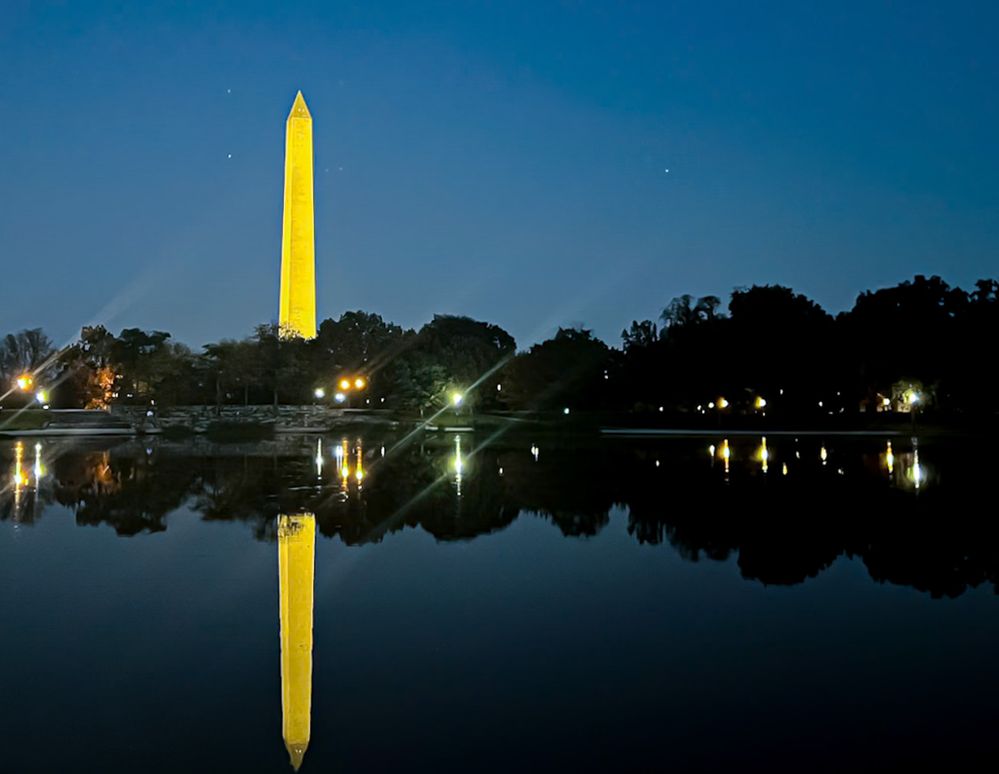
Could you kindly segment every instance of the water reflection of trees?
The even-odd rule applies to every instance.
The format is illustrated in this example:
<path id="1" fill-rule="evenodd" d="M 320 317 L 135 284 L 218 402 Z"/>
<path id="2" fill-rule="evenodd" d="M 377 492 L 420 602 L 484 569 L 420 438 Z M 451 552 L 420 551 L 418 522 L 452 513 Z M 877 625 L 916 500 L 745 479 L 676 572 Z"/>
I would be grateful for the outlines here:
<path id="1" fill-rule="evenodd" d="M 318 469 L 313 438 L 241 448 L 125 444 L 92 450 L 69 447 L 47 449 L 45 475 L 4 488 L 0 501 L 0 519 L 30 522 L 54 502 L 73 510 L 79 525 L 109 524 L 119 535 L 163 531 L 169 514 L 185 508 L 207 519 L 248 523 L 257 539 L 275 540 L 275 516 L 281 512 L 314 511 L 320 533 L 352 545 L 381 541 L 388 533 L 419 527 L 441 541 L 466 540 L 507 528 L 523 511 L 551 521 L 566 537 L 594 536 L 607 524 L 615 504 L 626 510 L 628 532 L 641 544 L 669 544 L 687 561 L 735 559 L 744 578 L 768 584 L 798 584 L 823 572 L 840 556 L 859 557 L 875 581 L 906 585 L 939 596 L 955 596 L 999 577 L 999 528 L 992 524 L 982 503 L 988 502 L 985 450 L 937 445 L 922 454 L 932 465 L 922 471 L 907 444 L 897 443 L 888 463 L 881 444 L 868 441 L 830 445 L 825 461 L 819 458 L 819 442 L 770 441 L 768 471 L 754 441 L 732 442 L 733 456 L 728 472 L 719 458 L 707 455 L 707 441 L 676 441 L 667 446 L 609 443 L 584 446 L 548 442 L 542 450 L 530 443 L 509 442 L 472 452 L 474 439 L 467 438 L 464 451 L 452 443 L 453 436 L 393 447 L 394 439 L 346 439 L 337 458 L 325 446 Z M 4 467 L 10 468 L 12 450 L 4 450 Z M 915 492 L 915 481 L 932 482 Z"/>

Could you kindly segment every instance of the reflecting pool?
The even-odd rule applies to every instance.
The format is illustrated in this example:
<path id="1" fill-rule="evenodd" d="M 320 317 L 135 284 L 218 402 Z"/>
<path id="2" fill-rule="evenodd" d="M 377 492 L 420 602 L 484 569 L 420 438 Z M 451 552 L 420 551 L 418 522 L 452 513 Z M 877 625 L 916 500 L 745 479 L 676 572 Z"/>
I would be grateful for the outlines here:
<path id="1" fill-rule="evenodd" d="M 0 772 L 142 772 L 425 771 L 712 771 L 726 767 L 788 771 L 882 770 L 928 764 L 955 770 L 992 762 L 999 714 L 999 540 L 989 441 L 794 435 L 590 440 L 445 432 L 407 437 L 366 431 L 362 435 L 286 436 L 257 443 L 24 439 L 0 442 L 0 689 Z"/>

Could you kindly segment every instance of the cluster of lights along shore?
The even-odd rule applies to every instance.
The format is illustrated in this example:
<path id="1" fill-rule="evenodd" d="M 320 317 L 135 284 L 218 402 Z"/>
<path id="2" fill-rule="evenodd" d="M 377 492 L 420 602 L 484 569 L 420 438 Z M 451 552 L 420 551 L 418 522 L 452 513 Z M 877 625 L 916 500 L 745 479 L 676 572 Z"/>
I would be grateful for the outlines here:
<path id="1" fill-rule="evenodd" d="M 368 378 L 358 375 L 346 375 L 339 378 L 336 383 L 337 389 L 333 395 L 334 401 L 339 404 L 346 403 L 351 393 L 360 393 L 368 387 Z M 898 407 L 902 410 L 914 413 L 923 398 L 918 391 L 911 386 L 898 398 Z M 732 405 L 723 395 L 716 400 L 695 406 L 698 414 L 705 414 L 709 411 L 723 411 Z M 23 373 L 14 380 L 16 389 L 24 393 L 31 392 L 35 385 L 34 377 L 29 373 Z M 757 395 L 752 402 L 752 407 L 765 416 L 768 402 L 765 397 Z M 45 389 L 39 388 L 35 393 L 36 401 L 45 408 L 49 408 L 49 392 Z M 456 408 L 461 407 L 465 396 L 461 391 L 454 391 L 449 395 L 451 405 Z M 892 399 L 882 395 L 878 410 L 889 411 L 893 405 Z M 314 389 L 314 397 L 318 400 L 324 399 L 327 394 L 326 387 L 319 386 Z M 570 414 L 570 409 L 566 407 L 561 411 L 565 415 Z M 823 401 L 817 401 L 818 408 L 825 407 Z M 659 413 L 665 411 L 665 406 L 658 406 Z M 782 388 L 780 394 L 785 394 Z M 502 387 L 497 385 L 498 391 Z"/>
<path id="2" fill-rule="evenodd" d="M 900 411 L 914 413 L 922 401 L 922 395 L 911 385 L 894 401 L 889 397 L 879 395 L 878 411 L 891 411 L 894 405 Z M 703 415 L 710 411 L 722 411 L 729 408 L 732 404 L 722 395 L 716 400 L 703 404 L 696 405 L 696 412 Z M 768 403 L 767 399 L 758 395 L 752 401 L 751 407 L 765 416 Z M 818 400 L 816 406 L 821 409 L 826 407 L 824 401 Z M 661 413 L 665 411 L 665 406 L 660 405 L 657 410 Z M 784 390 L 780 389 L 780 395 L 784 396 Z M 841 407 L 840 412 L 844 412 Z M 565 413 L 569 413 L 566 408 Z"/>
<path id="3" fill-rule="evenodd" d="M 334 393 L 333 398 L 336 403 L 341 404 L 345 403 L 352 392 L 359 393 L 366 389 L 368 385 L 368 380 L 363 376 L 343 376 L 336 383 L 337 389 Z M 314 393 L 314 397 L 318 400 L 325 398 L 327 393 L 325 388 L 320 386 L 315 388 Z"/>
<path id="4" fill-rule="evenodd" d="M 33 376 L 28 373 L 24 373 L 15 378 L 15 385 L 18 390 L 24 393 L 30 393 L 36 385 Z M 40 405 L 45 409 L 49 409 L 49 391 L 43 388 L 38 388 L 35 392 L 35 398 Z"/>
<path id="5" fill-rule="evenodd" d="M 334 401 L 339 404 L 345 403 L 351 393 L 360 393 L 368 387 L 368 378 L 359 375 L 341 376 L 336 383 L 337 389 L 333 395 Z M 900 409 L 915 412 L 922 399 L 920 393 L 910 386 L 899 398 L 898 403 Z M 716 400 L 695 406 L 697 413 L 705 414 L 709 411 L 721 411 L 730 407 L 730 402 L 723 396 Z M 30 393 L 35 386 L 34 377 L 29 373 L 23 373 L 14 380 L 15 388 L 24 393 Z M 763 396 L 755 396 L 751 406 L 765 416 L 768 402 Z M 36 401 L 45 408 L 49 407 L 49 392 L 45 389 L 39 388 L 35 393 Z M 461 406 L 465 397 L 462 392 L 455 391 L 450 394 L 450 404 L 456 408 Z M 894 403 L 890 397 L 881 396 L 879 410 L 889 411 Z M 327 394 L 326 388 L 321 386 L 314 389 L 314 397 L 318 400 L 324 399 Z M 570 414 L 570 409 L 566 406 L 561 412 L 566 415 Z M 818 401 L 818 408 L 824 408 L 824 401 Z M 664 412 L 665 406 L 658 406 L 659 412 Z M 785 394 L 782 388 L 780 394 Z M 501 389 L 499 384 L 496 389 Z"/>
<path id="6" fill-rule="evenodd" d="M 368 379 L 363 376 L 342 376 L 336 383 L 337 388 L 333 395 L 333 400 L 338 404 L 346 403 L 350 394 L 363 392 L 368 386 Z M 461 392 L 455 391 L 450 394 L 449 399 L 452 406 L 457 408 L 462 405 L 465 395 Z M 328 395 L 325 387 L 319 386 L 314 389 L 313 394 L 316 400 L 322 400 Z M 568 408 L 563 412 L 568 414 Z M 379 400 L 384 401 L 384 396 Z"/>

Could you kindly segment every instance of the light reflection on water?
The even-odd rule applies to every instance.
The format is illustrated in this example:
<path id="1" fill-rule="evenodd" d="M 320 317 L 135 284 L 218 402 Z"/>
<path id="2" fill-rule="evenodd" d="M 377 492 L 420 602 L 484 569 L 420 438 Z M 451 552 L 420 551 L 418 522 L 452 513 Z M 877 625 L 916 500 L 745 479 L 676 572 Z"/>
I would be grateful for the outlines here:
<path id="1" fill-rule="evenodd" d="M 457 433 L 426 437 L 385 454 L 385 438 L 367 442 L 359 435 L 324 438 L 282 438 L 256 445 L 179 444 L 152 440 L 118 443 L 106 448 L 63 441 L 35 442 L 30 463 L 24 441 L 0 445 L 0 459 L 9 458 L 8 484 L 0 494 L 0 518 L 19 523 L 35 521 L 53 504 L 70 505 L 82 523 L 107 523 L 123 534 L 165 530 L 168 512 L 193 499 L 195 508 L 210 518 L 257 521 L 259 535 L 274 533 L 258 520 L 274 517 L 278 505 L 292 511 L 315 510 L 322 530 L 333 520 L 340 532 L 363 542 L 364 529 L 383 521 L 440 520 L 444 512 L 458 513 L 457 501 L 472 495 L 496 505 L 474 517 L 485 534 L 490 513 L 499 514 L 497 527 L 510 522 L 507 514 L 525 511 L 560 513 L 578 508 L 578 501 L 642 504 L 630 510 L 633 521 L 643 520 L 646 501 L 662 497 L 662 481 L 669 481 L 671 498 L 711 500 L 741 495 L 747 507 L 751 499 L 774 500 L 765 504 L 771 511 L 791 496 L 815 498 L 815 507 L 826 510 L 847 497 L 876 505 L 895 491 L 922 496 L 937 485 L 936 457 L 958 475 L 962 487 L 944 491 L 943 499 L 964 495 L 981 455 L 961 452 L 960 446 L 936 443 L 923 448 L 917 438 L 829 440 L 792 436 L 720 437 L 708 441 L 706 458 L 696 451 L 704 441 L 678 439 L 660 444 L 617 442 L 578 445 L 552 439 L 544 456 L 541 441 L 530 442 L 526 456 L 518 442 L 477 446 L 469 434 Z M 238 503 L 233 515 L 220 511 L 221 500 Z M 912 508 L 915 501 L 899 500 L 891 508 Z M 600 519 L 584 530 L 595 535 Z M 775 479 L 769 475 L 775 464 L 782 475 Z M 337 475 L 327 476 L 327 461 Z"/>
<path id="2" fill-rule="evenodd" d="M 218 625 L 228 653 L 261 648 L 260 672 L 232 671 L 229 685 L 256 684 L 273 689 L 253 707 L 272 706 L 275 722 L 245 745 L 258 751 L 287 747 L 280 768 L 252 768 L 255 753 L 241 757 L 240 770 L 287 770 L 288 762 L 322 770 L 348 747 L 368 756 L 461 746 L 480 764 L 515 717 L 540 701 L 553 747 L 532 743 L 546 754 L 572 755 L 565 742 L 591 716 L 615 727 L 614 755 L 633 755 L 621 770 L 650 770 L 659 759 L 659 743 L 645 751 L 630 734 L 646 715 L 661 734 L 660 712 L 674 712 L 676 756 L 700 755 L 746 719 L 742 711 L 719 723 L 717 701 L 699 705 L 683 674 L 710 696 L 792 723 L 772 695 L 795 648 L 808 654 L 786 679 L 795 707 L 807 693 L 800 679 L 817 662 L 815 693 L 825 703 L 845 684 L 841 708 L 878 701 L 889 666 L 879 659 L 869 687 L 849 681 L 871 652 L 906 653 L 942 692 L 955 685 L 953 665 L 936 662 L 948 629 L 905 597 L 896 639 L 867 642 L 872 633 L 835 628 L 886 615 L 885 583 L 950 615 L 955 653 L 970 654 L 982 685 L 999 687 L 999 675 L 982 668 L 994 654 L 991 619 L 974 611 L 983 597 L 968 592 L 999 581 L 999 528 L 969 505 L 988 493 L 987 458 L 974 444 L 891 439 L 743 436 L 593 444 L 558 438 L 509 439 L 484 447 L 476 436 L 461 433 L 421 437 L 403 448 L 380 436 L 285 437 L 258 444 L 45 442 L 0 443 L 6 486 L 0 496 L 0 519 L 45 537 L 57 523 L 63 534 L 112 537 L 115 546 L 89 572 L 176 535 L 176 553 L 147 570 L 162 585 L 131 597 L 128 582 L 141 583 L 141 572 L 92 596 L 111 595 L 142 630 L 145 606 L 202 561 L 218 584 L 263 546 L 267 551 L 266 582 L 273 595 L 208 605 L 213 589 L 192 584 L 177 608 L 205 607 L 158 649 L 108 647 L 101 674 L 140 652 L 155 665 L 199 633 Z M 493 735 L 446 735 L 447 742 L 432 742 L 437 720 L 464 685 L 497 721 Z M 8 594 L 7 611 L 28 630 L 12 591 L 65 581 L 52 569 L 67 561 L 65 551 Z M 268 634 L 229 637 L 229 625 L 263 606 Z M 50 626 L 59 641 L 101 636 L 101 628 L 58 628 L 71 611 L 55 607 Z M 45 670 L 14 625 L 4 645 L 31 669 Z M 420 730 L 412 736 L 388 720 L 396 701 Z M 231 737 L 243 722 L 234 692 L 231 720 L 214 719 Z M 319 581 L 353 566 L 353 586 Z M 350 723 L 368 696 L 375 706 L 364 722 Z M 743 590 L 721 595 L 721 569 Z M 873 605 L 858 617 L 860 579 Z M 964 596 L 969 603 L 958 610 L 934 598 Z M 605 738 L 594 732 L 576 743 L 581 751 Z M 724 671 L 744 659 L 757 660 L 744 673 Z M 462 770 L 445 756 L 427 768 Z M 836 644 L 801 639 L 813 628 Z M 831 712 L 829 733 L 842 731 L 842 716 Z M 87 682 L 88 696 L 118 688 Z M 184 666 L 193 672 L 206 655 L 197 651 Z M 911 712 L 921 723 L 928 708 L 916 702 Z M 917 652 L 924 629 L 937 638 Z M 180 700 L 169 711 L 198 713 Z M 214 696 L 215 683 L 207 680 L 197 690 Z M 833 567 L 841 557 L 861 574 Z M 798 585 L 807 596 L 774 593 Z M 608 695 L 622 697 L 607 713 Z M 581 695 L 585 712 L 571 714 Z"/>

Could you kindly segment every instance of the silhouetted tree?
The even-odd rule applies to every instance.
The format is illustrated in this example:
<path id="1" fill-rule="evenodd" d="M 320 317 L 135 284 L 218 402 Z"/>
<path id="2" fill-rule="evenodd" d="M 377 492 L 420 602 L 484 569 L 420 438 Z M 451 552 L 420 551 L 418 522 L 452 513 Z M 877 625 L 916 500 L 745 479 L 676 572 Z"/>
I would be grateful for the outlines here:
<path id="1" fill-rule="evenodd" d="M 651 349 L 658 340 L 658 332 L 656 324 L 648 319 L 641 322 L 633 321 L 629 329 L 623 330 L 621 335 L 625 354 L 631 354 L 642 349 L 646 350 Z"/>
<path id="2" fill-rule="evenodd" d="M 54 349 L 48 336 L 39 328 L 26 329 L 14 334 L 7 334 L 0 341 L 0 382 L 2 382 L 4 392 L 9 389 L 16 378 L 23 373 L 30 373 L 37 377 L 45 378 L 39 372 L 44 366 L 51 368 Z"/>
<path id="3" fill-rule="evenodd" d="M 554 338 L 533 346 L 525 353 L 517 355 L 505 369 L 503 377 L 503 391 L 511 406 L 522 409 L 595 408 L 607 406 L 610 400 L 603 378 L 611 363 L 611 352 L 607 345 L 593 336 L 592 331 L 580 328 L 559 328 Z"/>
<path id="4" fill-rule="evenodd" d="M 902 378 L 918 380 L 935 390 L 942 386 L 945 395 L 950 386 L 940 384 L 945 375 L 961 371 L 962 343 L 958 337 L 969 303 L 968 294 L 959 289 L 953 289 L 939 277 L 917 275 L 912 282 L 906 281 L 894 287 L 862 293 L 850 312 L 840 315 L 842 349 L 852 362 L 861 382 L 868 391 L 888 395 L 892 384 Z"/>
<path id="5" fill-rule="evenodd" d="M 498 404 L 496 385 L 500 381 L 499 370 L 514 354 L 516 347 L 514 338 L 499 326 L 474 320 L 468 317 L 448 315 L 435 315 L 432 321 L 421 328 L 414 343 L 406 356 L 411 374 L 419 378 L 420 374 L 442 376 L 446 382 L 440 392 L 436 392 L 430 397 L 433 402 L 442 403 L 447 400 L 447 391 L 457 390 L 465 394 L 466 403 L 488 408 Z M 421 380 L 422 389 L 431 387 L 427 380 Z"/>
<path id="6" fill-rule="evenodd" d="M 744 395 L 751 401 L 756 394 L 765 397 L 772 411 L 785 410 L 792 405 L 797 412 L 818 407 L 821 399 L 825 408 L 837 391 L 843 392 L 839 380 L 839 370 L 831 360 L 833 340 L 833 318 L 816 303 L 786 287 L 774 284 L 733 291 L 729 307 L 726 388 L 734 398 Z"/>

